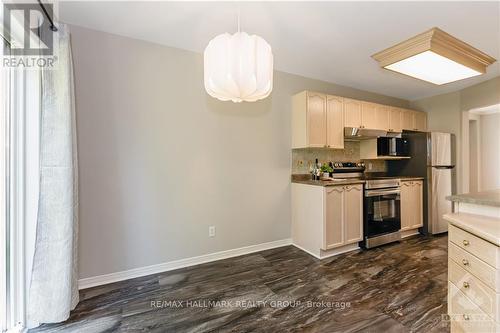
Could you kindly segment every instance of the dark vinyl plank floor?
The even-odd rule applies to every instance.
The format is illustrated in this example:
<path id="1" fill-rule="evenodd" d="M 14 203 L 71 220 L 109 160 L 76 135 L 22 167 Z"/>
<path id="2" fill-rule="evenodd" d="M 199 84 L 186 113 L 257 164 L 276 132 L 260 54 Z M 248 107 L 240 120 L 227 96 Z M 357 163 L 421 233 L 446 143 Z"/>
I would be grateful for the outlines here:
<path id="1" fill-rule="evenodd" d="M 446 312 L 447 278 L 447 236 L 429 237 L 421 236 L 367 251 L 359 250 L 320 261 L 292 246 L 288 246 L 192 267 L 82 290 L 80 303 L 65 323 L 47 324 L 29 332 L 329 332 L 449 332 L 449 327 L 443 316 Z"/>

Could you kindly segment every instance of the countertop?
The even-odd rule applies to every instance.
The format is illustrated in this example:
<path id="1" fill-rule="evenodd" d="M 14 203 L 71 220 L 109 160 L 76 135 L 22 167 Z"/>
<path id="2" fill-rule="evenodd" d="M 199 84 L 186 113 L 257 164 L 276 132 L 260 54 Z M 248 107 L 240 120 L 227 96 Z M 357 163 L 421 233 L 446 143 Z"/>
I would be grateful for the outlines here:
<path id="1" fill-rule="evenodd" d="M 393 178 L 400 179 L 403 181 L 419 180 L 423 180 L 423 177 L 401 176 L 390 177 L 384 176 L 386 177 L 370 177 L 356 178 L 341 180 L 312 180 L 311 174 L 294 174 L 291 179 L 292 183 L 297 183 L 310 185 L 321 186 L 334 186 L 339 185 L 360 184 L 364 184 L 367 180 L 377 178 L 377 179 L 384 178 Z"/>
<path id="2" fill-rule="evenodd" d="M 479 192 L 475 192 L 471 193 L 454 195 L 446 197 L 449 201 L 461 202 L 474 204 L 500 207 L 500 189 L 488 191 Z"/>
<path id="3" fill-rule="evenodd" d="M 449 223 L 459 228 L 464 230 L 500 247 L 500 219 L 496 218 L 473 214 L 465 213 L 450 213 L 443 216 Z"/>

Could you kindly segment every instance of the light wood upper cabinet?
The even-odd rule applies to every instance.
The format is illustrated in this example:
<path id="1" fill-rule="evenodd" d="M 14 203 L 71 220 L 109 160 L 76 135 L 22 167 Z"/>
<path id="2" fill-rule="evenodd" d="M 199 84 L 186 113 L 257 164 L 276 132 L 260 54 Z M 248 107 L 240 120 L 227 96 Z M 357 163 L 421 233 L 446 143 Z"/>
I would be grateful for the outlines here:
<path id="1" fill-rule="evenodd" d="M 389 107 L 385 105 L 377 104 L 376 107 L 376 129 L 387 130 L 389 130 L 390 122 L 390 107 Z"/>
<path id="2" fill-rule="evenodd" d="M 416 131 L 423 131 L 421 132 L 427 131 L 427 114 L 424 112 L 402 109 L 401 113 L 402 125 L 402 129 Z"/>
<path id="3" fill-rule="evenodd" d="M 325 212 L 324 235 L 324 248 L 328 249 L 340 246 L 344 244 L 344 203 L 344 191 L 343 187 L 331 186 L 333 187 L 325 187 Z"/>
<path id="4" fill-rule="evenodd" d="M 344 103 L 342 97 L 327 95 L 327 110 L 326 114 L 327 124 L 327 147 L 331 148 L 342 149 L 344 148 L 344 108 L 343 110 Z"/>
<path id="5" fill-rule="evenodd" d="M 353 127 L 358 128 L 362 126 L 361 103 L 361 101 L 345 98 L 344 99 L 344 105 L 345 123 L 345 127 Z"/>
<path id="6" fill-rule="evenodd" d="M 325 147 L 340 149 L 344 149 L 344 99 L 341 97 L 306 91 L 293 95 L 292 102 L 292 148 Z"/>
<path id="7" fill-rule="evenodd" d="M 402 129 L 410 130 L 414 130 L 414 116 L 413 111 L 404 109 L 401 109 L 401 113 Z"/>
<path id="8" fill-rule="evenodd" d="M 307 95 L 307 122 L 308 144 L 309 147 L 324 147 L 326 144 L 326 95 L 308 92 Z"/>
<path id="9" fill-rule="evenodd" d="M 361 183 L 353 185 L 325 187 L 325 210 L 324 233 L 323 249 L 328 250 L 337 247 L 359 242 L 363 237 L 363 196 Z"/>
<path id="10" fill-rule="evenodd" d="M 401 181 L 401 231 L 415 229 L 423 226 L 423 181 L 420 180 L 416 181 Z"/>
<path id="11" fill-rule="evenodd" d="M 377 126 L 377 120 L 376 109 L 377 105 L 373 103 L 367 102 L 361 102 L 361 107 L 362 113 L 361 120 L 362 128 L 375 129 Z"/>
<path id="12" fill-rule="evenodd" d="M 418 131 L 427 131 L 427 114 L 424 112 L 414 112 L 414 120 L 415 130 Z"/>
<path id="13" fill-rule="evenodd" d="M 389 112 L 389 126 L 388 131 L 393 132 L 401 132 L 402 130 L 402 121 L 401 117 L 402 117 L 401 113 L 402 113 L 400 109 L 395 107 L 390 107 Z"/>

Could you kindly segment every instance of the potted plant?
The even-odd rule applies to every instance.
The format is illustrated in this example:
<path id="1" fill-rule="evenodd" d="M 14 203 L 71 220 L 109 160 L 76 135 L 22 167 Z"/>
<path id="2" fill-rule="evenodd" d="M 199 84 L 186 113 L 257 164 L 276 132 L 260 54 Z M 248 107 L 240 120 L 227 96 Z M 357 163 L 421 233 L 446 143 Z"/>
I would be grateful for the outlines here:
<path id="1" fill-rule="evenodd" d="M 329 178 L 330 174 L 331 173 L 333 172 L 333 168 L 329 165 L 326 163 L 325 163 L 321 166 L 322 178 Z"/>

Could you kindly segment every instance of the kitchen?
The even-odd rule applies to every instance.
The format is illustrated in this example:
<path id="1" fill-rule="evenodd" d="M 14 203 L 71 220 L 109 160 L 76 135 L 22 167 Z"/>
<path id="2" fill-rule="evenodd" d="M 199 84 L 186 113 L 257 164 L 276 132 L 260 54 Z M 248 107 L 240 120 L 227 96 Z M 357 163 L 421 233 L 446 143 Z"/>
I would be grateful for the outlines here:
<path id="1" fill-rule="evenodd" d="M 306 174 L 292 173 L 292 237 L 294 245 L 321 259 L 358 248 L 358 242 L 364 248 L 371 248 L 423 233 L 436 235 L 447 231 L 447 223 L 442 216 L 452 211 L 451 202 L 445 200 L 452 192 L 452 134 L 435 132 L 427 133 L 427 113 L 306 91 L 293 96 L 292 131 L 293 164 L 298 168 L 305 165 L 312 171 Z M 334 160 L 335 154 L 329 149 L 343 149 L 347 146 L 354 151 L 350 160 Z M 309 149 L 323 149 L 323 159 L 306 162 L 302 159 L 315 153 Z M 373 163 L 377 164 L 377 169 L 373 169 Z"/>
<path id="2" fill-rule="evenodd" d="M 500 332 L 500 134 L 500 2 L 342 1 L 233 1 L 44 1 L 5 3 L 1 8 L 0 33 L 4 42 L 0 72 L 0 156 L 0 232 L 0 331 L 11 332 L 417 332 Z M 40 67 L 18 67 L 33 58 Z"/>

